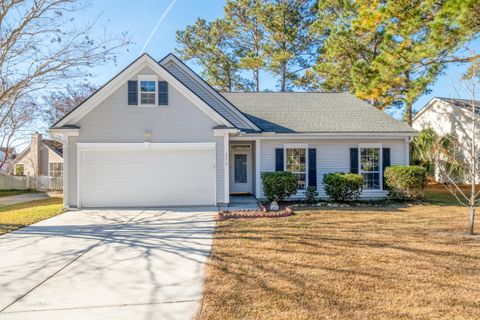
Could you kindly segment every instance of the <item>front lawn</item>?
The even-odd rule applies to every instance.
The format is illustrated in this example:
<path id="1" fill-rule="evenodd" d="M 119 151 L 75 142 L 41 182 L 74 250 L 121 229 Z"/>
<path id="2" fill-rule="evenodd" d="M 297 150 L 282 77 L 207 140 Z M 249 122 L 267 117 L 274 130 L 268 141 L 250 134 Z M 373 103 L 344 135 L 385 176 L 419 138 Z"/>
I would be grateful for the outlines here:
<path id="1" fill-rule="evenodd" d="M 32 201 L 19 204 L 4 206 L 0 207 L 0 235 L 29 225 L 54 216 L 63 212 L 63 203 L 62 198 L 47 198 L 40 200 Z"/>
<path id="2" fill-rule="evenodd" d="M 292 217 L 272 219 L 230 220 L 219 222 L 216 231 L 210 265 L 207 277 L 201 319 L 475 319 L 480 313 L 480 236 L 467 237 L 468 212 L 466 208 L 445 205 L 452 199 L 443 193 L 438 205 L 422 205 L 379 208 L 340 208 L 301 211 Z"/>

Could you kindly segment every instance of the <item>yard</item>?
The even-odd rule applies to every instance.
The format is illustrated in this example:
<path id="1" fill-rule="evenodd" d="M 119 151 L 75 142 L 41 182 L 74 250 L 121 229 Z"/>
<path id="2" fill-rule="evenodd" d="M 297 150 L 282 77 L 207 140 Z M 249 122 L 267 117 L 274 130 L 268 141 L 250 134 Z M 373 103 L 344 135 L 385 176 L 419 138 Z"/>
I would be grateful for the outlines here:
<path id="1" fill-rule="evenodd" d="M 2 206 L 0 208 L 0 235 L 26 226 L 59 214 L 63 212 L 63 203 L 62 198 L 57 198 L 49 198 L 12 205 Z"/>
<path id="2" fill-rule="evenodd" d="M 293 217 L 276 219 L 229 220 L 218 223 L 206 285 L 201 319 L 470 319 L 478 318 L 480 311 L 480 236 L 467 237 L 468 212 L 466 208 L 454 206 L 453 198 L 439 188 L 432 188 L 427 192 L 431 205 L 398 206 L 381 209 L 376 207 L 359 209 L 343 208 L 299 211 Z"/>

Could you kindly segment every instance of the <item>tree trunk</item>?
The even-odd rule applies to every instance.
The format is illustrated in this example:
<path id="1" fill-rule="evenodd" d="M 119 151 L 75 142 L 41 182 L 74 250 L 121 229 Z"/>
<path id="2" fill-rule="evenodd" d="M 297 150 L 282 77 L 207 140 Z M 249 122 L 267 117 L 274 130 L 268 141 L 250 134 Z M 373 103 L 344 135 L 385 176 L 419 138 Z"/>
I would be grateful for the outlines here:
<path id="1" fill-rule="evenodd" d="M 412 126 L 412 110 L 413 104 L 411 101 L 407 100 L 405 103 L 404 121 L 409 125 Z"/>
<path id="2" fill-rule="evenodd" d="M 469 226 L 469 232 L 472 236 L 474 233 L 474 222 L 476 209 L 475 206 L 471 206 L 473 207 L 470 207 L 470 211 Z"/>
<path id="3" fill-rule="evenodd" d="M 256 85 L 255 91 L 258 92 L 260 91 L 259 84 L 259 69 L 254 69 L 254 77 Z"/>
<path id="4" fill-rule="evenodd" d="M 282 63 L 281 69 L 282 67 L 281 82 L 281 86 L 280 90 L 281 92 L 285 92 L 286 90 L 286 63 Z"/>

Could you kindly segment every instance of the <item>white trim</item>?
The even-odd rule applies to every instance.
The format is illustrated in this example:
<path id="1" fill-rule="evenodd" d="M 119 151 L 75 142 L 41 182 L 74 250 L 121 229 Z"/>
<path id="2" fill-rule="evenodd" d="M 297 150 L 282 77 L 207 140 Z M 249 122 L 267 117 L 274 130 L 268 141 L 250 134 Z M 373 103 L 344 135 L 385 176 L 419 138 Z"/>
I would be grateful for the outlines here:
<path id="1" fill-rule="evenodd" d="M 423 114 L 429 109 L 430 109 L 432 105 L 436 102 L 444 102 L 444 101 L 439 99 L 435 97 L 434 97 L 416 113 L 412 120 L 412 124 L 415 121 Z"/>
<path id="2" fill-rule="evenodd" d="M 256 130 L 261 131 L 261 129 L 257 126 L 250 120 L 241 112 L 229 101 L 218 92 L 213 89 L 201 78 L 195 73 L 190 70 L 185 66 L 183 62 L 179 61 L 177 57 L 170 53 L 163 59 L 159 62 L 163 65 L 165 65 L 169 63 L 173 63 L 183 71 L 192 77 L 192 80 L 206 90 L 221 102 L 227 105 L 232 112 L 240 118 L 244 123 L 248 125 L 252 128 Z"/>
<path id="3" fill-rule="evenodd" d="M 381 143 L 359 143 L 358 146 L 358 148 L 380 148 L 380 150 L 383 146 L 383 144 Z"/>
<path id="4" fill-rule="evenodd" d="M 214 176 L 213 174 L 214 192 L 214 198 L 215 204 L 218 204 L 217 187 L 216 156 L 216 142 L 198 143 L 153 143 L 145 142 L 143 143 L 76 143 L 77 147 L 77 208 L 81 210 L 82 204 L 81 192 L 82 184 L 82 165 L 84 153 L 93 150 L 133 150 L 131 151 L 140 150 L 212 150 L 213 156 Z"/>
<path id="5" fill-rule="evenodd" d="M 195 150 L 214 149 L 216 142 L 194 143 L 156 143 L 144 142 L 142 143 L 77 143 L 77 149 L 80 150 L 133 150 L 131 151 L 138 150 Z"/>
<path id="6" fill-rule="evenodd" d="M 76 208 L 81 209 L 82 201 L 81 193 L 82 183 L 82 174 L 81 176 L 82 170 L 81 171 L 82 166 L 83 154 L 82 150 L 78 147 L 78 142 L 77 145 L 77 173 L 76 171 L 77 179 L 77 204 Z"/>
<path id="7" fill-rule="evenodd" d="M 289 148 L 299 148 L 308 149 L 308 144 L 302 143 L 288 143 L 284 144 L 284 149 Z"/>
<path id="8" fill-rule="evenodd" d="M 304 133 L 282 134 L 272 134 L 270 133 L 254 134 L 241 133 L 241 136 L 233 136 L 231 140 L 240 141 L 248 140 L 249 141 L 258 139 L 263 140 L 348 140 L 352 139 L 359 140 L 368 140 L 403 139 L 406 137 L 412 137 L 418 135 L 418 133 L 345 133 Z"/>
<path id="9" fill-rule="evenodd" d="M 171 86 L 182 94 L 203 112 L 213 120 L 220 125 L 225 125 L 229 127 L 234 127 L 230 122 L 218 113 L 172 75 L 147 54 L 144 54 L 127 68 L 115 77 L 101 89 L 88 99 L 84 103 L 61 120 L 55 125 L 55 129 L 67 124 L 77 123 L 83 117 L 106 99 L 114 92 L 122 87 L 145 67 L 150 67 L 159 77 L 168 82 Z"/>
<path id="10" fill-rule="evenodd" d="M 228 205 L 230 198 L 230 186 L 229 181 L 230 183 L 229 172 L 229 156 L 230 158 L 229 149 L 230 149 L 229 142 L 229 133 L 225 131 L 224 136 L 224 188 L 224 203 Z"/>
<path id="11" fill-rule="evenodd" d="M 233 133 L 231 134 L 239 133 L 240 131 L 239 129 L 233 128 L 223 128 L 221 129 L 213 129 L 213 132 L 214 136 L 224 136 L 224 134 L 228 134 Z"/>
<path id="12" fill-rule="evenodd" d="M 50 128 L 49 131 L 51 137 L 55 136 L 53 135 L 57 135 L 64 136 L 62 135 L 71 136 L 79 136 L 79 133 L 80 129 L 76 128 Z"/>
<path id="13" fill-rule="evenodd" d="M 255 189 L 256 197 L 257 199 L 261 197 L 261 173 L 260 169 L 261 161 L 260 163 L 261 151 L 261 143 L 259 139 L 258 138 L 255 142 L 255 182 L 256 186 Z"/>

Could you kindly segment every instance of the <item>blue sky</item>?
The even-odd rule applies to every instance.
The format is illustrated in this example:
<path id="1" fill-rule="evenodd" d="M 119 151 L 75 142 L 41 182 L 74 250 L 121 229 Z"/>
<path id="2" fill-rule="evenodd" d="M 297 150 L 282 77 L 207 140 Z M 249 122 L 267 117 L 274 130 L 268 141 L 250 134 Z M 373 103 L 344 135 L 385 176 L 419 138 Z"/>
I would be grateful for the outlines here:
<path id="1" fill-rule="evenodd" d="M 93 70 L 94 77 L 90 80 L 95 84 L 100 85 L 107 81 L 139 55 L 149 36 L 161 17 L 172 2 L 172 0 L 139 0 L 135 1 L 117 0 L 95 0 L 91 5 L 77 15 L 77 23 L 92 21 L 100 15 L 98 26 L 106 26 L 107 30 L 112 33 L 124 31 L 128 32 L 135 44 L 129 47 L 129 51 L 123 50 L 119 57 L 118 64 L 99 67 Z M 158 28 L 151 38 L 145 50 L 155 58 L 160 59 L 176 48 L 175 32 L 193 23 L 199 17 L 210 20 L 223 15 L 224 0 L 177 0 L 171 9 L 160 24 Z M 450 65 L 446 71 L 431 87 L 431 93 L 421 96 L 415 104 L 415 110 L 419 109 L 434 96 L 458 97 L 458 81 L 465 68 L 454 65 Z M 480 53 L 480 40 L 478 39 L 469 46 Z M 264 82 L 273 87 L 274 82 L 267 75 L 263 75 Z M 198 70 L 195 66 L 191 67 Z"/>

